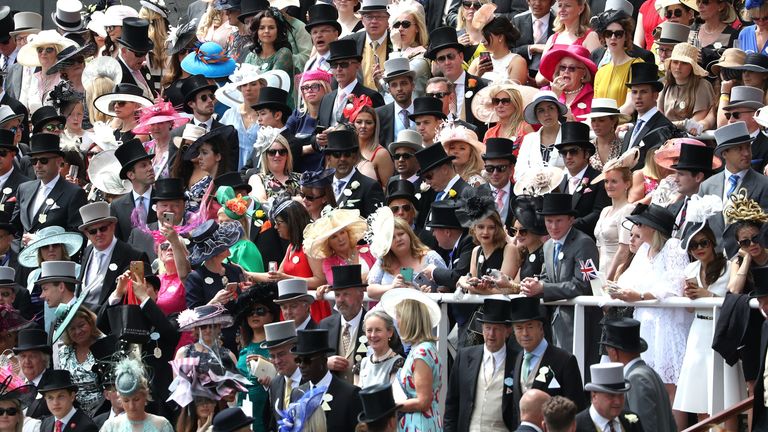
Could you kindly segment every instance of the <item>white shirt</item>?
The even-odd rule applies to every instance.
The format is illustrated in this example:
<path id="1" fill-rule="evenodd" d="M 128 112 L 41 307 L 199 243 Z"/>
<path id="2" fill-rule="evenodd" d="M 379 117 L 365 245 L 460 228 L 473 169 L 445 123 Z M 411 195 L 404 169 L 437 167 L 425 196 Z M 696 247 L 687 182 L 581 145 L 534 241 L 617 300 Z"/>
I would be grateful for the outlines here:
<path id="1" fill-rule="evenodd" d="M 393 105 L 395 117 L 394 124 L 394 135 L 396 139 L 400 131 L 407 129 L 415 129 L 415 122 L 409 119 L 409 126 L 411 127 L 406 127 L 402 117 L 401 112 L 404 108 L 406 110 L 408 116 L 412 115 L 414 111 L 414 106 L 412 101 L 409 107 L 402 107 L 396 103 Z"/>
<path id="2" fill-rule="evenodd" d="M 358 330 L 359 326 L 362 316 L 362 307 L 356 316 L 352 320 L 348 321 L 345 320 L 344 316 L 340 313 L 341 321 L 340 334 L 343 333 L 344 328 L 348 323 L 350 326 L 349 332 L 353 342 L 356 334 L 357 335 Z"/>
<path id="3" fill-rule="evenodd" d="M 292 381 L 291 385 L 292 389 L 296 388 L 300 385 L 302 377 L 301 370 L 297 367 L 294 371 L 290 378 Z"/>
<path id="4" fill-rule="evenodd" d="M 610 420 L 603 417 L 596 410 L 592 404 L 589 409 L 589 413 L 591 418 L 593 422 L 597 426 L 600 431 L 610 431 L 610 427 L 608 425 L 609 422 L 613 422 L 615 432 L 616 431 L 623 431 L 621 424 L 619 420 L 615 418 Z"/>
<path id="5" fill-rule="evenodd" d="M 355 167 L 348 175 L 341 179 L 334 177 L 333 184 L 333 190 L 337 203 L 342 196 L 343 190 L 349 187 L 350 180 L 356 171 Z M 340 182 L 344 182 L 344 186 L 340 193 L 338 190 L 338 186 Z"/>
<path id="6" fill-rule="evenodd" d="M 465 95 L 466 72 L 462 72 L 462 73 L 454 83 L 455 84 L 456 104 L 456 116 L 459 117 L 461 116 L 462 108 L 464 103 Z"/>
<path id="7" fill-rule="evenodd" d="M 304 69 L 305 72 L 312 69 L 320 69 L 326 71 L 330 71 L 330 65 L 328 59 L 330 56 L 330 49 L 325 54 L 319 54 L 319 53 L 307 62 Z"/>
<path id="8" fill-rule="evenodd" d="M 193 117 L 193 124 L 199 126 L 203 124 L 206 126 L 204 126 L 207 131 L 211 131 L 213 119 L 213 117 L 212 117 L 205 121 L 201 121 L 199 120 L 195 117 Z"/>
<path id="9" fill-rule="evenodd" d="M 146 209 L 149 210 L 149 206 L 151 198 L 152 187 L 151 187 L 143 194 L 138 194 L 134 189 L 132 192 L 132 197 L 135 205 L 139 197 L 140 196 L 144 198 L 144 204 Z"/>
<path id="10" fill-rule="evenodd" d="M 42 190 L 38 189 L 33 202 L 33 206 L 29 209 L 33 212 L 29 216 L 34 217 L 37 213 L 45 204 L 45 202 L 50 193 L 57 183 L 61 176 L 57 174 L 56 177 L 47 183 L 43 183 L 41 179 L 41 186 Z"/>
<path id="11" fill-rule="evenodd" d="M 6 182 L 13 172 L 14 168 L 13 165 L 11 165 L 11 169 L 5 174 L 4 175 L 0 175 L 0 188 L 1 190 L 4 186 Z"/>
<path id="12" fill-rule="evenodd" d="M 485 365 L 489 358 L 492 357 L 494 358 L 494 373 L 497 371 L 506 358 L 506 346 L 502 346 L 502 348 L 497 351 L 492 353 L 488 349 L 484 344 L 483 349 L 483 355 L 482 364 Z"/>
<path id="13" fill-rule="evenodd" d="M 378 42 L 378 46 L 380 46 L 386 44 L 387 36 L 388 36 L 387 32 L 385 32 L 382 37 L 381 37 L 374 42 Z M 373 41 L 368 33 L 366 31 L 366 47 L 369 47 L 370 45 Z"/>
<path id="14" fill-rule="evenodd" d="M 332 379 L 332 375 L 330 371 L 327 371 L 325 376 L 317 383 L 314 383 L 310 381 L 310 388 L 314 388 L 320 386 L 326 386 L 326 387 L 330 386 L 331 381 Z"/>
<path id="15" fill-rule="evenodd" d="M 574 185 L 571 181 L 572 178 L 577 178 L 580 180 L 583 178 L 589 165 L 588 162 L 585 167 L 578 173 L 575 175 L 570 175 L 570 173 L 566 172 L 566 180 L 568 184 L 568 193 L 571 194 L 575 193 L 576 188 L 577 190 L 578 184 Z"/>
<path id="16" fill-rule="evenodd" d="M 297 325 L 297 330 L 304 330 L 310 321 L 311 319 L 311 315 L 307 315 L 309 316 L 298 326 Z"/>
<path id="17" fill-rule="evenodd" d="M 73 406 L 70 411 L 61 419 L 56 419 L 54 420 L 59 420 L 64 424 L 65 428 L 67 424 L 72 418 L 76 413 L 76 410 Z M 54 431 L 55 429 L 55 421 L 54 423 Z"/>

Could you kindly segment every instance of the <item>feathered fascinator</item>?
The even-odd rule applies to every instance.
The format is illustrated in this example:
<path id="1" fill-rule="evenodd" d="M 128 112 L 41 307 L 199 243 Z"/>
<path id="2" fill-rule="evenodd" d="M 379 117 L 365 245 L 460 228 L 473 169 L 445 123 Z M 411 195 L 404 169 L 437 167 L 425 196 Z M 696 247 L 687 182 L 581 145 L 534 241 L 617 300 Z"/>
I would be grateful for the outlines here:
<path id="1" fill-rule="evenodd" d="M 363 95 L 356 97 L 351 94 L 349 100 L 344 109 L 342 113 L 342 116 L 347 119 L 350 123 L 355 121 L 361 110 L 365 107 L 373 107 L 373 103 L 369 96 Z"/>
<path id="2" fill-rule="evenodd" d="M 756 201 L 748 198 L 747 190 L 742 188 L 731 195 L 727 204 L 723 212 L 726 225 L 729 225 L 736 221 L 751 221 L 761 223 L 768 222 L 768 216 Z"/>
<path id="3" fill-rule="evenodd" d="M 25 318 L 21 316 L 20 312 L 9 305 L 0 305 L 0 332 L 16 332 L 20 330 L 34 326 L 34 322 L 26 320 Z"/>
<path id="4" fill-rule="evenodd" d="M 197 26 L 197 18 L 193 18 L 190 20 L 186 20 L 180 17 L 180 25 L 176 26 L 171 26 L 166 40 L 169 47 L 169 54 L 175 54 L 181 51 L 182 48 L 195 37 Z"/>
<path id="5" fill-rule="evenodd" d="M 254 151 L 260 156 L 265 150 L 269 148 L 280 135 L 281 130 L 280 129 L 268 126 L 264 126 L 259 129 L 257 138 L 253 145 Z"/>
<path id="6" fill-rule="evenodd" d="M 220 374 L 216 374 L 211 367 L 214 363 L 204 361 L 202 364 L 200 357 L 186 357 L 169 362 L 176 377 L 169 387 L 171 393 L 166 401 L 174 401 L 182 408 L 187 406 L 197 397 L 201 397 L 215 401 L 218 401 L 235 392 L 248 392 L 246 386 L 253 385 L 250 381 L 241 375 L 227 370 Z"/>
<path id="7" fill-rule="evenodd" d="M 475 223 L 488 217 L 492 214 L 497 211 L 495 205 L 494 199 L 489 190 L 478 188 L 465 188 L 462 193 L 461 199 L 462 207 L 455 211 L 457 218 L 463 227 L 468 228 Z"/>
<path id="8" fill-rule="evenodd" d="M 723 202 L 721 198 L 712 194 L 703 196 L 694 195 L 689 198 L 686 209 L 686 213 L 685 224 L 683 228 L 683 236 L 681 244 L 687 251 L 689 242 L 692 238 L 706 226 L 706 222 L 709 217 L 723 212 Z"/>
<path id="9" fill-rule="evenodd" d="M 235 310 L 238 311 L 235 317 L 235 323 L 242 323 L 245 318 L 247 318 L 255 305 L 262 305 L 268 309 L 276 320 L 280 313 L 280 307 L 274 301 L 278 295 L 278 288 L 276 283 L 272 282 L 261 282 L 252 286 L 238 296 L 236 303 Z"/>
<path id="10" fill-rule="evenodd" d="M 610 10 L 603 12 L 596 16 L 593 16 L 590 21 L 590 26 L 597 34 L 602 35 L 607 28 L 607 26 L 622 19 L 630 17 L 627 13 L 622 10 Z"/>
<path id="11" fill-rule="evenodd" d="M 306 393 L 297 401 L 289 405 L 287 409 L 283 410 L 278 410 L 281 418 L 278 422 L 278 432 L 299 432 L 303 431 L 306 423 L 311 417 L 315 410 L 319 408 L 326 398 L 325 393 L 328 386 L 318 386 L 311 389 Z"/>
<path id="12" fill-rule="evenodd" d="M 70 81 L 66 80 L 63 80 L 56 84 L 49 94 L 49 99 L 56 110 L 61 114 L 64 107 L 71 103 L 82 101 L 84 97 L 84 94 L 75 90 Z"/>
<path id="13" fill-rule="evenodd" d="M 363 237 L 369 245 L 369 249 L 372 255 L 377 258 L 383 258 L 390 250 L 394 232 L 394 215 L 391 209 L 387 206 L 383 206 L 378 208 L 375 212 L 368 216 L 367 220 L 368 224 L 368 229 Z"/>
<path id="14" fill-rule="evenodd" d="M 115 368 L 115 386 L 118 393 L 122 396 L 132 396 L 144 386 L 147 382 L 143 365 L 140 361 L 132 358 L 124 358 L 118 362 Z"/>

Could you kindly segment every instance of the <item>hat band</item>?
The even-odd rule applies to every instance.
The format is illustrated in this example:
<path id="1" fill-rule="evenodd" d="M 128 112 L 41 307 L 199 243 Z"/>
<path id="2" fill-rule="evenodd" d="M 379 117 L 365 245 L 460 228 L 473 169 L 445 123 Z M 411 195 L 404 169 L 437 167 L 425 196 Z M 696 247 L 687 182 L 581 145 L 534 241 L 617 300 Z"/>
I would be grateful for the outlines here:
<path id="1" fill-rule="evenodd" d="M 411 72 L 410 69 L 406 69 L 404 70 L 396 70 L 389 73 L 384 76 L 385 79 L 399 75 L 405 74 Z"/>
<path id="2" fill-rule="evenodd" d="M 717 144 L 720 147 L 733 144 L 738 144 L 750 141 L 753 139 L 749 136 L 738 136 L 730 139 Z"/>
<path id="3" fill-rule="evenodd" d="M 63 27 L 75 27 L 79 26 L 82 22 L 82 20 L 74 21 L 67 21 L 61 18 L 57 13 L 55 20 L 57 24 Z"/>
<path id="4" fill-rule="evenodd" d="M 613 114 L 620 115 L 621 113 L 618 109 L 610 107 L 593 107 L 591 110 L 592 113 L 608 113 Z"/>
<path id="5" fill-rule="evenodd" d="M 622 382 L 623 383 L 598 383 L 594 382 L 591 384 L 611 389 L 618 390 L 622 390 L 626 387 L 626 383 Z"/>

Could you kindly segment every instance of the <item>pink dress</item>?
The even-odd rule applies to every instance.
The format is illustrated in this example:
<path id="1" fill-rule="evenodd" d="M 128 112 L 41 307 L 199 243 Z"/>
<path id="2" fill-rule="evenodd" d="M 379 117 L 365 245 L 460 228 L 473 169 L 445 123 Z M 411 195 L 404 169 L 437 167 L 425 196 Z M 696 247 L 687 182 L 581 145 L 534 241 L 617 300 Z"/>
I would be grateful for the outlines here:
<path id="1" fill-rule="evenodd" d="M 177 274 L 170 275 L 168 274 L 163 274 L 159 276 L 161 286 L 157 296 L 156 304 L 166 316 L 175 313 L 179 313 L 187 309 L 185 297 L 185 289 Z M 182 332 L 179 342 L 177 345 L 176 350 L 182 347 L 190 344 L 194 342 L 194 338 L 191 332 Z"/>
<path id="2" fill-rule="evenodd" d="M 322 263 L 323 271 L 326 277 L 327 284 L 333 284 L 333 276 L 332 267 L 336 266 L 347 265 L 347 261 L 335 255 L 324 259 Z M 360 262 L 362 271 L 366 273 L 372 268 L 376 260 L 370 252 L 368 245 L 358 245 L 357 248 L 359 253 L 359 257 L 363 259 Z M 363 282 L 367 282 L 364 279 Z"/>

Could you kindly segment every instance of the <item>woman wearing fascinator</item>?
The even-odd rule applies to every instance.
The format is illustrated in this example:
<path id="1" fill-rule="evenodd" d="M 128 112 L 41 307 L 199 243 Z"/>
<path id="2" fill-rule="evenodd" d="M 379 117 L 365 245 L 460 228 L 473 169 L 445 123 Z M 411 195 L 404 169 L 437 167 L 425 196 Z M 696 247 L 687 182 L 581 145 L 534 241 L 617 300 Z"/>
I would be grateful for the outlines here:
<path id="1" fill-rule="evenodd" d="M 148 154 L 156 155 L 151 160 L 156 179 L 169 177 L 170 166 L 169 165 L 170 158 L 171 130 L 179 127 L 189 122 L 189 119 L 180 115 L 172 106 L 171 102 L 164 102 L 160 101 L 151 106 L 139 109 L 139 121 L 137 126 L 133 128 L 132 132 L 137 135 L 145 135 L 150 134 L 151 140 L 144 142 L 144 147 Z"/>
<path id="2" fill-rule="evenodd" d="M 66 117 L 65 128 L 60 135 L 62 147 L 75 147 L 78 151 L 84 146 L 88 146 L 92 141 L 91 136 L 84 131 L 85 116 L 84 93 L 77 91 L 70 81 L 63 80 L 58 83 L 49 94 L 49 99 L 52 104 L 59 114 Z"/>
<path id="3" fill-rule="evenodd" d="M 23 375 L 15 370 L 15 365 L 11 362 L 6 362 L 4 360 L 0 366 L 0 410 L 4 411 L 0 419 L 0 429 L 10 432 L 39 432 L 42 421 L 25 416 L 25 411 L 34 401 L 38 394 L 34 385 L 28 383 L 23 379 Z M 19 361 L 15 357 L 14 360 Z"/>
<path id="4" fill-rule="evenodd" d="M 166 90 L 175 83 L 190 75 L 181 66 L 181 62 L 187 54 L 194 50 L 197 43 L 199 43 L 196 34 L 196 30 L 198 22 L 197 17 L 184 22 L 181 17 L 177 26 L 170 26 L 166 41 L 161 45 L 167 48 L 168 56 L 167 65 L 161 83 L 162 88 Z"/>
<path id="5" fill-rule="evenodd" d="M 135 431 L 150 432 L 173 432 L 172 426 L 166 418 L 152 414 L 146 413 L 146 405 L 151 399 L 149 387 L 149 382 L 143 363 L 130 357 L 119 361 L 114 367 L 115 383 L 115 389 L 122 403 L 125 414 L 110 418 L 104 424 L 100 430 L 104 432 L 131 432 Z"/>
<path id="6" fill-rule="evenodd" d="M 353 99 L 345 108 L 342 115 L 350 122 L 357 134 L 360 151 L 360 160 L 357 165 L 357 169 L 363 174 L 379 182 L 385 188 L 389 179 L 394 173 L 394 164 L 391 157 L 384 147 L 380 145 L 379 135 L 381 128 L 379 116 L 373 106 L 372 100 L 366 94 Z"/>
<path id="7" fill-rule="evenodd" d="M 299 181 L 301 188 L 299 195 L 302 203 L 309 213 L 312 221 L 318 220 L 322 216 L 322 212 L 326 207 L 335 208 L 336 204 L 335 196 L 333 191 L 332 184 L 335 169 L 330 169 L 315 171 L 307 171 L 303 172 Z"/>

